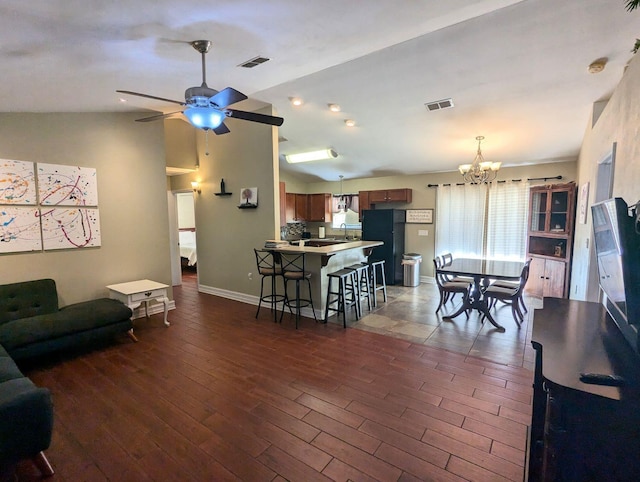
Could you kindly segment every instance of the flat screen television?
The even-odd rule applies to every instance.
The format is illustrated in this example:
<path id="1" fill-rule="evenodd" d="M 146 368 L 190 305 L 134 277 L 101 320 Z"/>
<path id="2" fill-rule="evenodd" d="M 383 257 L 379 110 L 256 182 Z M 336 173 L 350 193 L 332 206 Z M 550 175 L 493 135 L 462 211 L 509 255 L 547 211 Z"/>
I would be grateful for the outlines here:
<path id="1" fill-rule="evenodd" d="M 614 198 L 592 205 L 594 239 L 600 287 L 605 296 L 603 302 L 609 314 L 636 353 L 640 354 L 640 234 L 636 231 L 637 213 L 635 207 L 630 209 L 622 198 Z"/>

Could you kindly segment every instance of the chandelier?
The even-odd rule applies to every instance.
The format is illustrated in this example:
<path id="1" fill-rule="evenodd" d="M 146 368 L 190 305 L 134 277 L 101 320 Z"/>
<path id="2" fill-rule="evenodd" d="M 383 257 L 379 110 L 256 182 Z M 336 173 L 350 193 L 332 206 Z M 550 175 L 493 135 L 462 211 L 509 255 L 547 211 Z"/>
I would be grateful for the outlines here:
<path id="1" fill-rule="evenodd" d="M 481 141 L 484 140 L 484 136 L 477 136 L 476 139 L 478 143 L 477 153 L 472 163 L 473 164 L 464 164 L 459 166 L 459 170 L 465 181 L 473 183 L 483 183 L 491 181 L 495 179 L 501 166 L 501 162 L 497 162 L 485 161 L 482 155 L 481 148 Z"/>

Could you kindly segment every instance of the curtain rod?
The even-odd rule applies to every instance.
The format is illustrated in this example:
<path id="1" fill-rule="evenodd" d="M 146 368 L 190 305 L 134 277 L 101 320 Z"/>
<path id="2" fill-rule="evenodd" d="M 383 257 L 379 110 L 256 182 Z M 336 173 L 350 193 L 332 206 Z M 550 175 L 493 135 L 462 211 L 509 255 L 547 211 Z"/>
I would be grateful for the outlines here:
<path id="1" fill-rule="evenodd" d="M 559 175 L 558 176 L 550 177 L 528 178 L 527 177 L 527 181 L 536 181 L 543 180 L 541 181 L 554 180 L 561 180 L 563 176 Z M 430 188 L 439 186 L 439 184 L 428 184 L 427 187 Z M 512 179 L 511 182 L 518 182 L 522 181 L 522 179 Z M 503 183 L 507 182 L 506 180 L 494 181 L 498 183 Z M 456 183 L 452 185 L 464 185 L 467 183 Z M 446 183 L 441 186 L 451 186 L 451 183 Z"/>

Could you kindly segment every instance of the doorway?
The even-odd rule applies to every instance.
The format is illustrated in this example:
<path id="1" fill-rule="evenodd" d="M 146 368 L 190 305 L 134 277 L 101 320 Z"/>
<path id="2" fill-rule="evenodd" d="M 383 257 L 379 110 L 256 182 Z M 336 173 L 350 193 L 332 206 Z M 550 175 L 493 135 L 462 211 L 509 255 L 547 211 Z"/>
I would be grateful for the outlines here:
<path id="1" fill-rule="evenodd" d="M 170 207 L 169 220 L 170 227 L 172 284 L 175 286 L 182 284 L 182 278 L 187 277 L 193 281 L 193 278 L 197 278 L 197 250 L 195 216 L 195 211 L 193 191 L 170 193 Z"/>

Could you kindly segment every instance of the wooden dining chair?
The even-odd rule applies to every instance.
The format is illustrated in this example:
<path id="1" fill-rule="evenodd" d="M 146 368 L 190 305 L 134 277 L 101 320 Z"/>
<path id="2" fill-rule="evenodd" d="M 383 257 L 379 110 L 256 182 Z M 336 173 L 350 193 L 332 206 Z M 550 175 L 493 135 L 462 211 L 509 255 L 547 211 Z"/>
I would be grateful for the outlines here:
<path id="1" fill-rule="evenodd" d="M 492 283 L 492 286 L 513 289 L 518 288 L 521 280 L 515 281 L 501 280 L 497 280 Z M 524 286 L 523 289 L 519 291 L 519 295 L 517 302 L 524 313 L 528 313 L 528 309 L 525 303 L 524 298 Z M 525 263 L 525 267 L 527 267 L 526 274 L 526 278 L 524 281 L 525 286 L 528 279 L 530 269 L 531 259 L 528 259 Z M 494 300 L 493 307 L 495 305 L 498 300 Z"/>
<path id="2" fill-rule="evenodd" d="M 457 293 L 461 293 L 463 297 L 463 302 L 465 302 L 469 295 L 472 283 L 464 282 L 457 282 L 449 281 L 446 276 L 437 271 L 443 266 L 440 258 L 437 257 L 433 259 L 435 277 L 436 283 L 438 287 L 440 298 L 439 304 L 435 312 L 439 311 L 443 304 L 452 299 Z M 466 314 L 469 318 L 469 313 L 467 310 Z"/>
<path id="3" fill-rule="evenodd" d="M 457 276 L 448 276 L 448 281 L 461 282 L 466 282 L 473 283 L 473 278 L 466 276 L 461 276 L 455 275 Z M 451 265 L 453 261 L 453 257 L 452 253 L 446 253 L 440 256 L 442 260 L 444 266 Z"/>
<path id="4" fill-rule="evenodd" d="M 524 319 L 524 315 L 520 308 L 520 304 L 523 303 L 522 298 L 524 290 L 529 274 L 530 263 L 525 263 L 518 282 L 515 287 L 501 286 L 497 286 L 496 283 L 490 285 L 483 291 L 483 295 L 489 308 L 494 307 L 498 300 L 511 306 L 513 317 L 519 327 Z"/>

